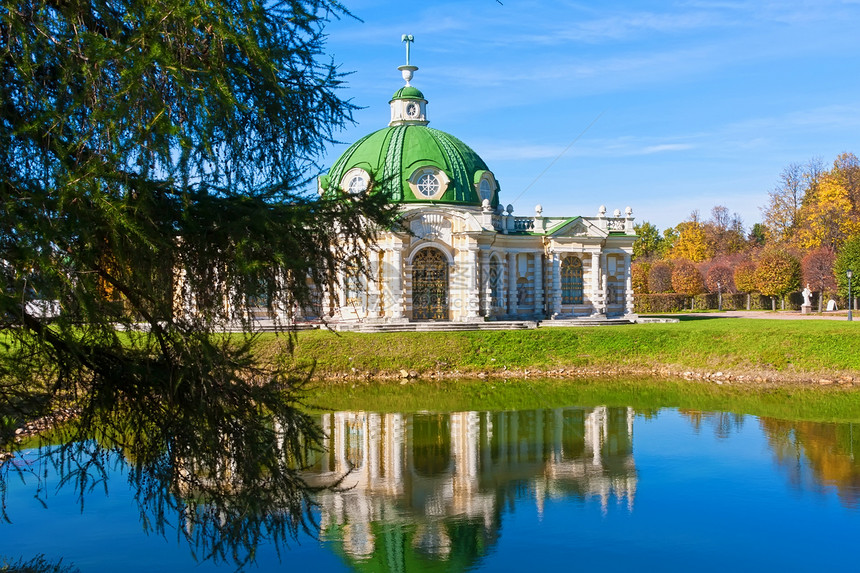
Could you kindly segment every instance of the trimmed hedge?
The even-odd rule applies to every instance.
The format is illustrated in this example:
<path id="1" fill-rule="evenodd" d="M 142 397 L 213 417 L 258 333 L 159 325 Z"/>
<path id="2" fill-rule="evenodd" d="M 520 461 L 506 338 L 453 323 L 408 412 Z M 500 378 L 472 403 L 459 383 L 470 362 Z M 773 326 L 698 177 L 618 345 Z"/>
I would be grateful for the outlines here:
<path id="1" fill-rule="evenodd" d="M 673 313 L 685 310 L 713 310 L 719 307 L 718 295 L 714 293 L 699 294 L 693 297 L 675 293 L 662 294 L 634 294 L 634 311 L 641 314 L 648 313 Z M 722 299 L 722 310 L 746 310 L 747 300 L 747 294 L 723 294 Z M 771 310 L 771 299 L 754 292 L 750 297 L 750 310 Z M 802 303 L 802 297 L 797 293 L 801 300 L 794 309 L 793 300 L 786 300 L 786 309 L 799 310 Z"/>
<path id="2" fill-rule="evenodd" d="M 674 293 L 663 293 L 661 294 L 634 294 L 634 312 L 641 314 L 656 313 L 675 313 L 685 310 L 713 310 L 719 307 L 718 295 L 714 293 L 699 294 L 693 297 L 686 295 Z M 747 295 L 742 293 L 722 295 L 722 310 L 747 310 Z M 754 292 L 750 297 L 750 310 L 772 310 L 771 298 Z M 794 292 L 785 296 L 785 310 L 800 311 L 803 301 L 802 293 Z M 814 293 L 811 299 L 813 313 L 818 311 L 818 293 Z M 848 308 L 844 299 L 837 297 L 837 304 L 840 309 Z M 777 299 L 777 309 L 782 310 L 781 300 Z M 821 308 L 826 309 L 826 300 Z"/>
<path id="3" fill-rule="evenodd" d="M 634 294 L 634 312 L 639 313 L 672 313 L 681 311 L 689 306 L 690 297 L 686 295 L 671 293 L 662 293 L 658 294 Z"/>

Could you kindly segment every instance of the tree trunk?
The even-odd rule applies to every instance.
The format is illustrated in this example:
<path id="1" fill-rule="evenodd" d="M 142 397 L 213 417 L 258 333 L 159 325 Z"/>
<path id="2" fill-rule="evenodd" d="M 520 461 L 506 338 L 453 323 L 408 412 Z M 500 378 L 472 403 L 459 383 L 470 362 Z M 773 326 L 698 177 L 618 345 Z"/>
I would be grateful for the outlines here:
<path id="1" fill-rule="evenodd" d="M 749 311 L 751 310 L 751 293 L 747 293 L 746 296 L 746 310 Z"/>
<path id="2" fill-rule="evenodd" d="M 772 311 L 776 311 L 776 297 L 771 297 L 772 303 Z"/>

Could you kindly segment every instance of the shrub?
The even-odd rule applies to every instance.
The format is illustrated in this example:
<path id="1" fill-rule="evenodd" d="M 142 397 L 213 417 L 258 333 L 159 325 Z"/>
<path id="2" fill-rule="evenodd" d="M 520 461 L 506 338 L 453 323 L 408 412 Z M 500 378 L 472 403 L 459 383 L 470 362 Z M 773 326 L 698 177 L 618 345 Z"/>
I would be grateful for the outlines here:
<path id="1" fill-rule="evenodd" d="M 772 309 L 776 310 L 776 297 L 781 297 L 793 290 L 799 290 L 801 271 L 800 263 L 796 258 L 785 251 L 774 249 L 766 252 L 759 258 L 755 273 L 755 279 L 757 290 L 763 294 L 772 298 Z"/>
<path id="2" fill-rule="evenodd" d="M 675 292 L 693 296 L 703 293 L 705 290 L 704 283 L 701 274 L 695 264 L 688 260 L 681 260 L 676 263 L 672 273 L 672 287 Z"/>
<path id="3" fill-rule="evenodd" d="M 649 292 L 655 294 L 672 292 L 672 266 L 668 263 L 664 261 L 659 261 L 652 264 L 648 276 L 648 288 Z"/>
<path id="4" fill-rule="evenodd" d="M 650 267 L 651 269 L 651 263 L 645 262 L 636 262 L 631 265 L 631 280 L 634 293 L 639 294 L 646 294 L 650 293 L 648 282 Z"/>
<path id="5" fill-rule="evenodd" d="M 708 292 L 713 293 L 721 292 L 724 294 L 729 294 L 735 292 L 734 272 L 726 266 L 720 265 L 713 265 L 708 271 L 705 283 Z"/>
<path id="6" fill-rule="evenodd" d="M 751 293 L 757 290 L 755 279 L 755 274 L 756 266 L 754 262 L 750 261 L 744 261 L 735 268 L 733 277 L 735 286 L 738 292 L 745 293 Z"/>

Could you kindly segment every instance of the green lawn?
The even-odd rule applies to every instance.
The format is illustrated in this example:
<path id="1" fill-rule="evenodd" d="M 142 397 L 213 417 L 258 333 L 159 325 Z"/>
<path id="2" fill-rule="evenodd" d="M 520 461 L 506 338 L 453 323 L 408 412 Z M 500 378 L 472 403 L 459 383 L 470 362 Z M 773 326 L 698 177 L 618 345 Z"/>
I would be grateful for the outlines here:
<path id="1" fill-rule="evenodd" d="M 549 328 L 527 331 L 489 331 L 369 334 L 357 333 L 333 333 L 325 330 L 301 332 L 292 360 L 301 365 L 315 364 L 317 373 L 324 375 L 358 372 L 396 372 L 403 368 L 421 373 L 458 371 L 465 374 L 492 373 L 529 369 L 548 370 L 586 368 L 617 368 L 623 371 L 647 371 L 653 368 L 668 368 L 674 371 L 719 371 L 739 373 L 764 373 L 787 377 L 800 375 L 821 376 L 848 374 L 860 376 L 860 322 L 767 320 L 720 318 L 691 319 L 675 324 L 640 324 L 625 326 Z M 261 354 L 274 354 L 274 336 L 264 336 L 261 341 Z"/>

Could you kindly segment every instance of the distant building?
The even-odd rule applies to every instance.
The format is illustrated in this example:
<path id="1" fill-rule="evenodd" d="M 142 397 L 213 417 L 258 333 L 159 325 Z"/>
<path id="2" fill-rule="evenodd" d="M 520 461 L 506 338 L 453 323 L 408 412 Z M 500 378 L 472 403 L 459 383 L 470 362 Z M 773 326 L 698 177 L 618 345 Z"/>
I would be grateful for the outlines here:
<path id="1" fill-rule="evenodd" d="M 320 193 L 383 193 L 400 206 L 404 226 L 412 233 L 384 232 L 370 249 L 370 275 L 343 276 L 338 294 L 326 298 L 324 313 L 343 321 L 388 322 L 433 320 L 454 321 L 562 319 L 618 317 L 634 318 L 630 268 L 634 233 L 631 207 L 608 214 L 601 205 L 596 216 L 546 217 L 538 204 L 532 217 L 514 216 L 512 205 L 502 208 L 499 183 L 490 168 L 470 147 L 448 133 L 428 127 L 427 103 L 423 93 L 410 83 L 417 68 L 409 64 L 407 50 L 407 64 L 399 67 L 407 84 L 395 92 L 390 101 L 391 116 L 388 126 L 364 137 L 349 147 L 319 180 Z"/>

